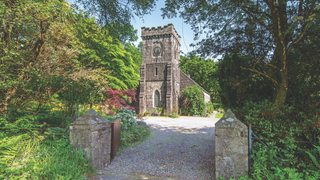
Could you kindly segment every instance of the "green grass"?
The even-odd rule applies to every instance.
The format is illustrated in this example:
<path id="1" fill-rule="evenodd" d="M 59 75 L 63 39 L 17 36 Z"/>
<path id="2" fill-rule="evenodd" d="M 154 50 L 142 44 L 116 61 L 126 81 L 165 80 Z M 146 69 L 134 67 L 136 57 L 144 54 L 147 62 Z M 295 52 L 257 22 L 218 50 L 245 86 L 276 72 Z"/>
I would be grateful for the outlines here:
<path id="1" fill-rule="evenodd" d="M 215 118 L 219 118 L 219 119 L 223 117 L 224 113 L 216 113 Z"/>

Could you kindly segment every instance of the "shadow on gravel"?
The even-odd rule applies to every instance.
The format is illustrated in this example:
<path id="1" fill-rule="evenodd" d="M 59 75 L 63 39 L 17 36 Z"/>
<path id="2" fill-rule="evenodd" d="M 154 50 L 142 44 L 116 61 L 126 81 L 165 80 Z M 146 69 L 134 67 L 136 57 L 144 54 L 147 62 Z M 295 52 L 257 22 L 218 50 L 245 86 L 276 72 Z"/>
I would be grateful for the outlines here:
<path id="1" fill-rule="evenodd" d="M 102 170 L 100 170 L 101 174 L 89 179 L 95 180 L 120 179 L 118 180 L 133 179 L 178 179 L 191 180 L 198 179 L 209 180 L 214 179 L 214 133 L 215 127 L 193 128 L 187 128 L 175 126 L 165 127 L 155 124 L 148 123 L 152 129 L 152 133 L 148 139 L 141 143 L 128 148 L 122 151 L 122 153 L 114 158 L 110 165 Z"/>

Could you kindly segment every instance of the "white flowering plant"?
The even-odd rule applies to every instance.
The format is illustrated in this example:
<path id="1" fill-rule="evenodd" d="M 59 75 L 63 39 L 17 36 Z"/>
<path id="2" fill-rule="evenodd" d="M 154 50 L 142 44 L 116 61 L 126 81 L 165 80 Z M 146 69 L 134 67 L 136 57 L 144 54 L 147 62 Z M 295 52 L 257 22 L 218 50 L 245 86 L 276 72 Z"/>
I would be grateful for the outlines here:
<path id="1" fill-rule="evenodd" d="M 135 115 L 136 117 L 136 115 L 135 111 L 131 110 L 127 108 L 121 108 L 117 114 L 115 118 L 115 119 L 120 118 L 121 120 L 121 129 L 125 131 L 129 130 L 129 129 L 137 127 L 137 122 L 134 117 Z"/>

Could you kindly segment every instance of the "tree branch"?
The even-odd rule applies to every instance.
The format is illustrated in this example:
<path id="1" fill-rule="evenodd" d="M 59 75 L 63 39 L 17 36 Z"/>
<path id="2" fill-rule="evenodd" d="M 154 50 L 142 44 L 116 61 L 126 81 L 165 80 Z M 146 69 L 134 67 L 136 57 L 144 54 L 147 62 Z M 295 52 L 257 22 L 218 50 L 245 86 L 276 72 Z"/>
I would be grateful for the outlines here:
<path id="1" fill-rule="evenodd" d="M 259 19 L 254 15 L 248 11 L 242 6 L 241 6 L 239 2 L 235 2 L 235 4 L 236 4 L 245 12 L 253 18 L 258 21 L 260 25 L 264 26 L 272 35 L 273 37 L 274 35 L 271 29 Z"/>
<path id="2" fill-rule="evenodd" d="M 289 52 L 293 45 L 297 43 L 301 40 L 307 29 L 308 24 L 312 21 L 311 20 L 310 18 L 309 20 L 306 24 L 304 28 L 304 30 L 301 34 L 300 36 L 295 42 L 291 43 L 287 51 Z M 311 8 L 309 13 L 308 16 L 310 17 L 314 9 L 315 1 L 312 2 L 314 3 L 310 6 L 313 8 Z M 299 10 L 300 12 L 300 7 Z"/>
<path id="3" fill-rule="evenodd" d="M 245 68 L 241 66 L 240 65 L 241 70 L 248 70 L 254 72 L 255 72 L 264 76 L 268 78 L 273 81 L 277 86 L 278 84 L 278 82 L 274 79 L 269 76 L 254 69 L 246 68 Z"/>

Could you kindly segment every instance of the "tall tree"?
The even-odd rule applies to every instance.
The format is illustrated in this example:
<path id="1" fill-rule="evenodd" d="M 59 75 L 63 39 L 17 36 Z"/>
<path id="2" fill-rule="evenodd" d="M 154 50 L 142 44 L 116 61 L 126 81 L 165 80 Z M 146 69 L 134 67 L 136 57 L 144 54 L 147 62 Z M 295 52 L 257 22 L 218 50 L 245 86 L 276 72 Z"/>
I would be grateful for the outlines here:
<path id="1" fill-rule="evenodd" d="M 95 18 L 89 18 L 89 14 L 80 12 L 80 13 L 76 15 L 77 21 L 74 25 L 74 31 L 76 34 L 78 41 L 85 45 L 80 49 L 80 54 L 77 59 L 80 63 L 80 66 L 86 66 L 93 69 L 102 68 L 102 70 L 108 71 L 108 74 L 101 74 L 108 79 L 108 86 L 113 89 L 124 90 L 130 89 L 134 89 L 138 85 L 139 81 L 139 76 L 135 68 L 135 64 L 130 53 L 127 52 L 119 40 L 109 35 L 108 31 L 105 29 L 101 29 L 99 25 L 95 23 Z"/>
<path id="2" fill-rule="evenodd" d="M 126 1 L 112 0 L 98 0 L 94 1 L 90 0 L 76 0 L 73 6 L 78 9 L 81 4 L 84 8 L 84 10 L 97 17 L 98 22 L 102 27 L 107 29 L 109 33 L 112 37 L 115 37 L 121 41 L 121 43 L 125 43 L 127 41 L 132 42 L 137 40 L 137 30 L 134 29 L 131 22 L 135 15 L 141 18 L 146 14 L 149 14 L 155 6 L 155 0 L 130 0 Z"/>
<path id="3" fill-rule="evenodd" d="M 76 52 L 72 47 L 70 43 L 73 37 L 67 27 L 68 16 L 72 14 L 71 10 L 65 2 L 59 0 L 45 1 L 13 0 L 7 0 L 5 1 L 0 1 L 0 19 L 1 23 L 0 30 L 0 112 L 5 114 L 10 105 L 14 106 L 15 110 L 29 100 L 33 98 L 45 101 L 48 97 L 43 99 L 44 95 L 50 95 L 59 90 L 58 82 L 49 82 L 53 86 L 45 85 L 53 74 L 65 74 L 75 63 L 68 61 L 71 57 L 76 56 Z M 39 90 L 36 92 L 32 91 L 35 89 Z"/>
<path id="4" fill-rule="evenodd" d="M 251 62 L 251 68 L 242 67 L 241 70 L 248 70 L 261 75 L 271 80 L 274 91 L 274 100 L 273 107 L 277 108 L 286 102 L 288 87 L 288 61 L 287 56 L 293 45 L 297 44 L 315 22 L 315 18 L 319 18 L 319 2 L 316 0 L 302 0 L 298 1 L 274 0 L 250 0 L 246 1 L 238 0 L 228 0 L 224 1 L 220 0 L 204 1 L 180 0 L 166 0 L 166 7 L 162 9 L 163 13 L 163 17 L 171 18 L 176 16 L 179 10 L 180 16 L 185 19 L 185 22 L 190 24 L 196 35 L 195 39 L 199 38 L 200 34 L 205 33 L 207 38 L 194 45 L 198 47 L 196 52 L 204 56 L 215 56 L 226 53 L 230 53 L 237 47 L 241 54 L 249 58 Z"/>

